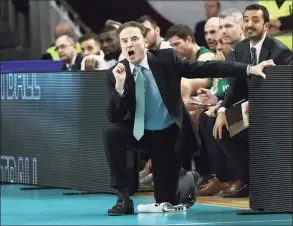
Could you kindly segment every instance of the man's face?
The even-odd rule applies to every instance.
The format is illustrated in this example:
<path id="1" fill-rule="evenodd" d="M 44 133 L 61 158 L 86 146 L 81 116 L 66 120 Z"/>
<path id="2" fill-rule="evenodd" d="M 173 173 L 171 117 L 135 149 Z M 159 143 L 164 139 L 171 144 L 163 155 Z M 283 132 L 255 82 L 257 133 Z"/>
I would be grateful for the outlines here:
<path id="1" fill-rule="evenodd" d="M 219 38 L 218 40 L 217 38 L 217 43 L 216 52 L 222 52 L 224 56 L 226 56 L 231 53 L 232 50 L 229 44 L 223 44 L 223 42 L 221 38 Z"/>
<path id="2" fill-rule="evenodd" d="M 90 39 L 88 40 L 87 40 L 81 43 L 81 49 L 83 57 L 90 55 L 99 55 L 100 51 L 100 43 L 95 41 L 94 39 Z"/>
<path id="3" fill-rule="evenodd" d="M 263 34 L 269 30 L 270 24 L 269 22 L 265 23 L 264 21 L 263 14 L 262 10 L 246 10 L 244 14 L 244 22 L 243 29 L 246 37 L 250 39 L 260 40 L 263 36 Z"/>
<path id="4" fill-rule="evenodd" d="M 121 48 L 123 54 L 130 63 L 135 64 L 139 64 L 145 56 L 147 52 L 147 48 L 148 44 L 147 38 L 144 38 L 139 28 L 135 27 L 127 27 L 121 31 L 119 36 Z"/>
<path id="5" fill-rule="evenodd" d="M 102 51 L 107 55 L 109 54 L 118 52 L 120 47 L 119 45 L 119 41 L 115 30 L 114 30 L 112 31 L 111 31 L 103 33 L 100 34 L 100 43 Z"/>
<path id="6" fill-rule="evenodd" d="M 219 12 L 219 9 L 217 5 L 217 1 L 216 1 L 210 0 L 212 1 L 206 1 L 205 4 L 205 14 L 207 18 L 209 18 L 218 16 Z"/>
<path id="7" fill-rule="evenodd" d="M 222 37 L 223 44 L 234 44 L 240 41 L 243 33 L 240 23 L 239 25 L 232 16 L 229 16 L 225 18 L 220 18 L 220 32 L 222 36 L 221 39 Z"/>
<path id="8" fill-rule="evenodd" d="M 73 59 L 77 52 L 76 51 L 75 43 L 70 38 L 65 35 L 58 37 L 55 43 L 56 51 L 58 52 L 59 58 L 67 63 L 71 63 Z"/>
<path id="9" fill-rule="evenodd" d="M 218 23 L 211 23 L 207 22 L 204 28 L 205 36 L 205 38 L 206 42 L 211 50 L 214 51 L 216 50 L 217 42 L 216 38 L 218 30 L 219 30 L 219 21 L 216 22 Z"/>
<path id="10" fill-rule="evenodd" d="M 154 48 L 156 44 L 156 39 L 157 41 L 158 36 L 160 36 L 160 30 L 157 26 L 155 29 L 149 21 L 145 21 L 144 23 L 143 21 L 143 24 L 147 30 L 148 47 L 150 49 Z"/>
<path id="11" fill-rule="evenodd" d="M 186 41 L 182 39 L 177 36 L 174 36 L 168 39 L 168 40 L 170 44 L 175 50 L 179 56 L 184 57 L 188 57 L 190 56 L 191 48 L 192 50 L 191 44 L 192 46 L 191 38 L 188 36 Z"/>

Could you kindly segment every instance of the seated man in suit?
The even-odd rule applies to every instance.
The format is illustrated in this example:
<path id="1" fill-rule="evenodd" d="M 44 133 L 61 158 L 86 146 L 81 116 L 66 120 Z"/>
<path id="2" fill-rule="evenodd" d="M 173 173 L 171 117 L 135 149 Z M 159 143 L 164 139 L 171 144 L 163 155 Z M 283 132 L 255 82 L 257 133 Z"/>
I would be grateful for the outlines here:
<path id="1" fill-rule="evenodd" d="M 154 50 L 150 52 L 147 48 L 148 44 L 146 28 L 138 22 L 130 21 L 120 26 L 117 31 L 123 54 L 126 58 L 108 71 L 107 82 L 109 89 L 109 102 L 107 110 L 107 115 L 110 122 L 103 132 L 105 150 L 111 173 L 111 186 L 118 190 L 118 199 L 115 205 L 108 211 L 108 215 L 114 216 L 134 213 L 133 202 L 129 195 L 129 185 L 126 161 L 126 150 L 129 145 L 149 152 L 152 160 L 152 164 L 154 183 L 154 194 L 156 203 L 137 207 L 140 212 L 158 212 L 183 210 L 193 205 L 196 198 L 195 193 L 199 180 L 198 172 L 190 171 L 180 176 L 181 164 L 181 159 L 184 154 L 180 148 L 180 142 L 184 142 L 184 131 L 192 131 L 191 121 L 182 101 L 180 86 L 182 76 L 189 78 L 204 78 L 208 76 L 219 77 L 239 77 L 244 78 L 254 75 L 265 76 L 262 71 L 264 67 L 273 66 L 273 60 L 265 61 L 255 66 L 234 62 L 215 61 L 203 62 L 187 60 L 178 57 L 173 49 Z"/>
<path id="2" fill-rule="evenodd" d="M 230 166 L 233 171 L 234 177 L 236 180 L 232 187 L 223 192 L 223 197 L 242 197 L 248 195 L 248 184 L 249 180 L 248 175 L 248 148 L 248 128 L 232 138 L 231 139 L 227 129 L 227 123 L 225 111 L 235 103 L 243 99 L 248 100 L 248 86 L 247 79 L 237 78 L 232 81 L 221 107 L 218 111 L 217 118 L 214 127 L 213 133 L 219 144 L 230 158 Z M 267 35 L 270 27 L 270 20 L 268 10 L 263 6 L 256 4 L 254 4 L 246 7 L 243 18 L 244 22 L 243 29 L 247 38 L 235 46 L 234 52 L 235 60 L 239 62 L 248 63 L 255 65 L 262 61 L 272 58 L 276 65 L 285 65 L 292 64 L 292 52 L 281 42 Z"/>
<path id="3" fill-rule="evenodd" d="M 59 56 L 60 60 L 64 60 L 64 70 L 69 70 L 67 71 L 76 70 L 80 70 L 81 68 L 82 54 L 77 52 L 76 46 L 76 42 L 73 36 L 69 34 L 64 34 L 66 35 L 62 35 L 56 39 L 55 46 L 55 48 Z"/>

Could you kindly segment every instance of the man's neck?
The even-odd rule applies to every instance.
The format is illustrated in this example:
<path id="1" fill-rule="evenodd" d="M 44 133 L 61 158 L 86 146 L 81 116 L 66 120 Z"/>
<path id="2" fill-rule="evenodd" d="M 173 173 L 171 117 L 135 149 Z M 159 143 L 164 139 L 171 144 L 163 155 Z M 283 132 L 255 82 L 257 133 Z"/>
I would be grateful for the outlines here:
<path id="1" fill-rule="evenodd" d="M 198 50 L 201 48 L 196 44 L 194 43 L 192 47 L 191 56 L 190 55 L 189 59 L 194 60 L 198 59 L 197 58 L 197 56 Z"/>
<path id="2" fill-rule="evenodd" d="M 254 39 L 250 39 L 250 42 L 252 46 L 254 46 L 260 42 L 266 34 L 267 33 L 263 33 L 261 37 L 258 37 Z"/>
<path id="3" fill-rule="evenodd" d="M 230 44 L 229 44 L 232 50 L 234 50 L 236 45 L 237 44 L 244 40 L 245 38 L 245 36 L 243 35 L 239 38 L 240 39 L 235 42 Z"/>
<path id="4" fill-rule="evenodd" d="M 118 60 L 121 53 L 121 50 L 120 49 L 115 52 L 112 52 L 108 54 L 106 54 L 104 58 L 105 58 L 106 61 L 114 60 L 112 59 Z"/>
<path id="5" fill-rule="evenodd" d="M 161 45 L 161 37 L 160 36 L 158 37 L 157 38 L 155 42 L 151 47 L 148 48 L 151 50 L 159 50 Z"/>
<path id="6" fill-rule="evenodd" d="M 70 60 L 66 61 L 66 64 L 71 65 L 75 64 L 76 59 L 77 55 L 76 53 Z"/>

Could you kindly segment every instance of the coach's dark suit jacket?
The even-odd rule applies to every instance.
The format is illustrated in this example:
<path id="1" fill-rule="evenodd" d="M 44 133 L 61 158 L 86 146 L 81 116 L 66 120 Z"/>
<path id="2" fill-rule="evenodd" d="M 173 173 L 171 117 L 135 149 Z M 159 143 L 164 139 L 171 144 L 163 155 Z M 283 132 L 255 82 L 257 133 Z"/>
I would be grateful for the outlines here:
<path id="1" fill-rule="evenodd" d="M 241 77 L 243 79 L 247 77 L 247 65 L 245 64 L 234 62 L 225 62 L 215 61 L 205 62 L 191 61 L 179 58 L 173 49 L 162 49 L 164 50 L 148 51 L 147 55 L 150 68 L 153 74 L 163 100 L 169 112 L 180 129 L 179 139 L 184 143 L 188 142 L 186 140 L 183 142 L 181 138 L 185 139 L 184 134 L 190 135 L 193 130 L 191 122 L 191 119 L 184 106 L 181 95 L 181 77 L 192 78 L 221 77 L 226 76 L 226 77 L 233 76 Z M 122 96 L 115 90 L 115 78 L 112 72 L 113 68 L 108 71 L 107 82 L 109 89 L 109 102 L 107 112 L 108 118 L 111 123 L 122 123 L 130 120 L 134 123 L 135 107 L 135 84 L 134 77 L 131 73 L 128 61 L 126 59 L 121 61 L 125 66 L 126 72 L 126 78 L 124 87 L 124 91 Z"/>
<path id="2" fill-rule="evenodd" d="M 259 63 L 266 60 L 272 59 L 276 65 L 287 65 L 292 64 L 292 54 L 291 50 L 279 41 L 267 35 L 262 45 L 262 46 L 259 58 Z M 244 99 L 248 99 L 248 79 L 241 76 L 231 79 L 230 87 L 228 88 L 227 93 L 222 104 L 223 107 L 229 108 L 235 103 Z M 234 51 L 234 60 L 238 62 L 246 63 L 247 64 L 251 64 L 250 42 L 246 39 L 236 45 Z"/>

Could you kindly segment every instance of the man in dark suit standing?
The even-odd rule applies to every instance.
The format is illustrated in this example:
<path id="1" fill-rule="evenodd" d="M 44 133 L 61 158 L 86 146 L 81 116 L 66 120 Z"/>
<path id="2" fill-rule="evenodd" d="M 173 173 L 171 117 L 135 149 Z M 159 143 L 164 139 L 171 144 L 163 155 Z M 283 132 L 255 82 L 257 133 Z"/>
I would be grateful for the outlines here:
<path id="1" fill-rule="evenodd" d="M 232 138 L 231 139 L 226 128 L 227 124 L 225 110 L 230 107 L 235 103 L 244 99 L 248 100 L 248 79 L 238 77 L 233 79 L 222 104 L 222 107 L 219 109 L 213 132 L 215 138 L 219 139 L 218 141 L 219 145 L 223 148 L 230 159 L 232 169 L 234 174 L 238 179 L 230 189 L 224 191 L 224 197 L 242 197 L 248 195 L 248 148 L 248 129 L 243 131 Z M 292 51 L 283 44 L 277 40 L 268 36 L 267 34 L 270 27 L 270 20 L 268 10 L 263 6 L 256 4 L 254 4 L 247 7 L 243 15 L 244 24 L 243 29 L 247 38 L 235 46 L 234 53 L 235 61 L 255 65 L 268 59 L 272 59 L 276 65 L 285 65 L 292 64 Z"/>
<path id="2" fill-rule="evenodd" d="M 104 131 L 104 145 L 111 172 L 111 186 L 118 190 L 118 199 L 115 206 L 108 211 L 108 215 L 122 215 L 134 213 L 133 203 L 129 196 L 126 162 L 126 150 L 128 145 L 132 145 L 140 149 L 149 151 L 152 161 L 156 204 L 149 205 L 145 208 L 137 209 L 148 212 L 166 212 L 166 204 L 175 205 L 188 202 L 187 207 L 191 207 L 195 200 L 195 191 L 197 187 L 199 175 L 195 172 L 186 174 L 185 180 L 179 180 L 182 154 L 178 148 L 182 132 L 191 127 L 191 120 L 182 102 L 180 85 L 182 76 L 189 78 L 203 78 L 209 76 L 219 77 L 228 76 L 233 77 L 237 76 L 245 78 L 253 74 L 265 77 L 262 71 L 263 67 L 275 65 L 271 60 L 263 62 L 255 66 L 234 62 L 222 62 L 218 61 L 204 62 L 191 61 L 178 57 L 173 49 L 168 49 L 148 51 L 147 31 L 142 24 L 132 21 L 121 25 L 117 31 L 123 53 L 126 58 L 109 71 L 107 78 L 107 82 L 109 89 L 109 102 L 107 113 L 110 124 Z M 192 188 L 187 194 L 182 194 L 183 186 Z M 190 198 L 185 199 L 186 195 Z"/>

